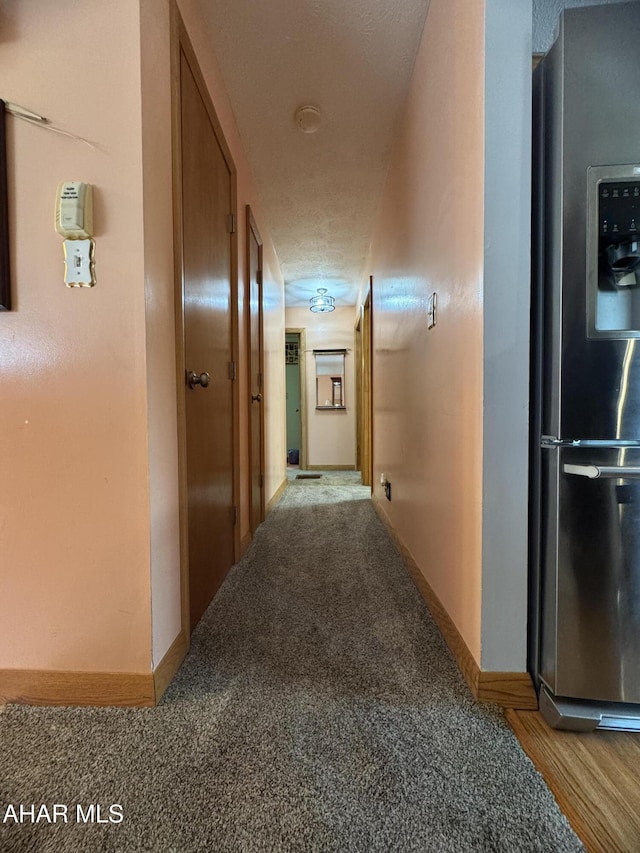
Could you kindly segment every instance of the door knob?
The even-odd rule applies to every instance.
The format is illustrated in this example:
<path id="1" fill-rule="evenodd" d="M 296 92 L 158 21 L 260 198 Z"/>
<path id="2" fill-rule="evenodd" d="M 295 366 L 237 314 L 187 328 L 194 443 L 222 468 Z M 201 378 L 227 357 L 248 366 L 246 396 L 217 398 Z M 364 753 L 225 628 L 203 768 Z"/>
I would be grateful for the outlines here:
<path id="1" fill-rule="evenodd" d="M 187 381 L 190 388 L 193 389 L 199 385 L 203 388 L 207 388 L 210 382 L 210 375 L 206 372 L 198 374 L 193 371 L 187 371 Z"/>
<path id="2" fill-rule="evenodd" d="M 260 393 L 256 394 L 252 394 L 251 399 L 256 402 L 261 402 L 262 400 L 262 394 Z"/>

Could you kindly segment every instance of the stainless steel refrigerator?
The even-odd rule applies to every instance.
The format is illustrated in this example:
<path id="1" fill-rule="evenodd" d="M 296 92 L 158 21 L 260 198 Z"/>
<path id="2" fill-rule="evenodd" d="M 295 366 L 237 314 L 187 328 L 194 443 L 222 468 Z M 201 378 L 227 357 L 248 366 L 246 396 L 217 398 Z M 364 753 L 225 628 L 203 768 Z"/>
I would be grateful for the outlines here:
<path id="1" fill-rule="evenodd" d="M 568 9 L 561 16 L 557 39 L 534 73 L 534 169 L 532 363 L 531 567 L 530 666 L 539 690 L 541 711 L 551 726 L 574 729 L 611 728 L 640 729 L 640 2 Z"/>

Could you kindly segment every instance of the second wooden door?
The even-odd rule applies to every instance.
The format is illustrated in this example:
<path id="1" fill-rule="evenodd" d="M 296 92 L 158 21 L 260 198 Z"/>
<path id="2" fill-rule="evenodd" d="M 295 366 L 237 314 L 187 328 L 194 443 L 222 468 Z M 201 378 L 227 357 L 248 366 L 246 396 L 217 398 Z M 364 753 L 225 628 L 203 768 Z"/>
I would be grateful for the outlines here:
<path id="1" fill-rule="evenodd" d="M 249 413 L 250 435 L 250 527 L 252 535 L 264 518 L 265 509 L 264 432 L 264 410 L 263 321 L 263 300 L 262 241 L 249 206 L 247 206 L 247 260 L 249 317 L 248 330 L 250 415 Z"/>

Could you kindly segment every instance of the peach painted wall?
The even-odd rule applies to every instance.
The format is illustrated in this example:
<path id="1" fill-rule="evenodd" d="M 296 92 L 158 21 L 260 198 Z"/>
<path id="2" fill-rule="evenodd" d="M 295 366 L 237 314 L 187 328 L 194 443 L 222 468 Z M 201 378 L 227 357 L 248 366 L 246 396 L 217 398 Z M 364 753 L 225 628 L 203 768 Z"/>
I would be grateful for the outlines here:
<path id="1" fill-rule="evenodd" d="M 287 328 L 304 328 L 306 332 L 306 352 L 305 359 L 307 387 L 307 416 L 308 466 L 332 465 L 349 467 L 356 465 L 355 406 L 355 388 L 354 327 L 356 319 L 356 306 L 337 308 L 329 314 L 313 314 L 306 308 L 288 308 L 285 315 Z M 346 411 L 316 411 L 315 364 L 313 350 L 332 347 L 349 349 L 345 362 L 345 391 Z"/>
<path id="2" fill-rule="evenodd" d="M 481 669 L 492 671 L 525 671 L 527 646 L 528 358 L 529 341 L 531 22 L 531 0 L 432 0 L 373 240 L 369 268 L 374 277 L 374 490 L 383 508 L 453 620 Z M 438 294 L 438 323 L 432 331 L 426 328 L 426 300 L 432 291 Z M 392 503 L 385 501 L 379 482 L 382 471 L 392 483 Z"/>
<path id="3" fill-rule="evenodd" d="M 152 652 L 154 668 L 181 630 L 179 497 L 175 333 L 171 135 L 170 16 L 169 3 L 140 0 L 140 57 L 142 104 L 143 205 L 144 223 L 144 282 L 146 313 L 147 405 L 149 454 L 148 465 L 150 508 L 151 589 L 152 609 Z"/>
<path id="4" fill-rule="evenodd" d="M 374 494 L 450 615 L 476 660 L 480 661 L 481 616 L 483 337 L 482 289 L 483 277 L 483 121 L 484 2 L 473 0 L 432 0 L 403 120 L 398 134 L 374 234 L 367 273 L 373 274 L 374 412 Z M 438 326 L 427 332 L 426 303 L 431 292 L 438 293 Z M 392 502 L 387 502 L 379 483 L 383 471 L 392 485 Z"/>
<path id="5" fill-rule="evenodd" d="M 53 125 L 91 140 L 95 148 L 16 119 L 8 117 L 9 174 L 13 312 L 0 314 L 0 433 L 4 438 L 0 469 L 0 668 L 112 671 L 149 671 L 151 665 L 145 323 L 140 110 L 139 9 L 131 0 L 44 3 L 40 0 L 0 3 L 2 97 L 48 116 Z M 53 231 L 55 188 L 60 180 L 82 180 L 95 184 L 96 288 L 70 290 L 63 285 L 62 239 Z M 74 71 L 64 72 L 71 43 Z"/>

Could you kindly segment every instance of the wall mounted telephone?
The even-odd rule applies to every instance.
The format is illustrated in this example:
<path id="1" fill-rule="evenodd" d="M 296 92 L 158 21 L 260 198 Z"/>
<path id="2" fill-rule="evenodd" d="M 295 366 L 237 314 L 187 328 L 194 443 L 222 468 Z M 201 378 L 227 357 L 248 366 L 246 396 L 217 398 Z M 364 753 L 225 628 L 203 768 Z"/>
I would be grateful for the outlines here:
<path id="1" fill-rule="evenodd" d="M 96 284 L 94 269 L 93 210 L 93 200 L 92 185 L 83 182 L 71 181 L 59 183 L 56 196 L 55 223 L 56 231 L 65 238 L 63 246 L 65 261 L 65 284 L 70 287 L 78 286 L 90 287 Z"/>
<path id="2" fill-rule="evenodd" d="M 56 231 L 64 237 L 70 239 L 87 239 L 93 237 L 93 200 L 92 185 L 86 183 L 73 181 L 60 183 L 57 190 L 55 219 Z"/>

